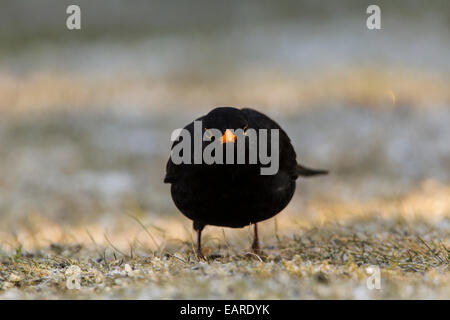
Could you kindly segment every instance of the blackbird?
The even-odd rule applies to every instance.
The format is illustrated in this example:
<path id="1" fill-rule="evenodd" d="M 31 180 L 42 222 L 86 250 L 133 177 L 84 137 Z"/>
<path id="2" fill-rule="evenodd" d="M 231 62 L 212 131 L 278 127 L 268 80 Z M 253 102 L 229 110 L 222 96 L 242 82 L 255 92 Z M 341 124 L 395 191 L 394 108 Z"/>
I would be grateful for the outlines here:
<path id="1" fill-rule="evenodd" d="M 164 183 L 171 183 L 171 196 L 177 208 L 187 217 L 193 221 L 193 227 L 197 234 L 197 243 L 196 254 L 199 259 L 204 258 L 201 251 L 201 233 L 206 225 L 239 228 L 254 224 L 254 240 L 252 246 L 253 251 L 257 254 L 261 253 L 258 238 L 257 223 L 270 218 L 277 214 L 288 205 L 294 193 L 296 186 L 296 179 L 300 176 L 307 177 L 329 173 L 325 170 L 318 170 L 305 167 L 297 163 L 295 151 L 286 132 L 272 119 L 260 112 L 249 108 L 239 109 L 231 107 L 219 107 L 212 110 L 207 114 L 195 120 L 201 122 L 201 129 L 204 136 L 210 137 L 209 130 L 213 128 L 219 130 L 221 143 L 224 149 L 223 156 L 225 160 L 228 145 L 237 148 L 236 135 L 232 133 L 240 129 L 246 142 L 245 147 L 245 163 L 211 163 L 194 163 L 194 154 L 189 155 L 191 161 L 175 164 L 171 156 L 167 162 Z M 249 136 L 245 134 L 251 129 L 259 133 L 261 129 L 267 129 L 266 147 L 269 153 L 276 150 L 271 139 L 272 129 L 277 129 L 278 133 L 278 170 L 275 174 L 262 174 L 261 169 L 270 165 L 258 159 L 254 163 L 249 162 L 250 147 Z M 194 138 L 194 121 L 184 128 Z M 208 140 L 203 138 L 201 145 L 202 152 L 214 139 Z M 172 143 L 172 152 L 177 144 L 184 140 L 184 137 Z"/>

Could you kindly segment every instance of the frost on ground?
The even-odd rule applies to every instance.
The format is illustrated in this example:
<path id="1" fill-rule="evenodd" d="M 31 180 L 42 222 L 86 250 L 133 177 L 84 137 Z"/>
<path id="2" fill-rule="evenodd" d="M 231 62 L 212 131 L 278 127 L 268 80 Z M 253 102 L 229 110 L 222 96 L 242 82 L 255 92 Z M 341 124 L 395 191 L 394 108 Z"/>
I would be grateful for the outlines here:
<path id="1" fill-rule="evenodd" d="M 260 224 L 264 254 L 259 256 L 249 253 L 251 232 L 249 228 L 235 230 L 207 227 L 204 236 L 204 253 L 209 256 L 208 261 L 198 262 L 194 256 L 191 223 L 176 210 L 170 198 L 169 187 L 162 182 L 171 129 L 181 125 L 191 118 L 191 114 L 119 113 L 109 111 L 56 113 L 32 118 L 14 117 L 1 121 L 0 132 L 0 202 L 1 210 L 0 241 L 0 299 L 19 298 L 146 298 L 297 299 L 332 298 L 344 299 L 387 298 L 450 298 L 450 243 L 449 130 L 450 114 L 448 108 L 379 110 L 355 107 L 331 107 L 305 110 L 294 115 L 276 117 L 289 133 L 304 164 L 331 169 L 330 176 L 298 181 L 296 195 L 286 210 L 275 218 Z M 368 268 L 379 270 L 381 288 L 370 290 L 373 286 Z"/>
<path id="2" fill-rule="evenodd" d="M 368 202 L 340 203 L 322 199 L 311 199 L 302 216 L 297 213 L 302 205 L 293 203 L 293 208 L 271 221 L 261 224 L 263 253 L 260 257 L 249 252 L 251 229 L 230 230 L 212 227 L 207 228 L 204 237 L 204 252 L 209 258 L 199 263 L 195 257 L 189 223 L 183 217 L 171 215 L 164 217 L 146 213 L 136 209 L 116 218 L 110 217 L 104 222 L 93 222 L 85 224 L 62 224 L 34 212 L 10 226 L 14 232 L 2 230 L 2 247 L 0 254 L 0 298 L 73 298 L 202 299 L 356 299 L 401 298 L 450 299 L 450 256 L 449 229 L 450 191 L 448 187 L 428 182 L 418 190 L 406 196 Z M 379 270 L 380 289 L 374 288 L 373 270 Z"/>
<path id="3" fill-rule="evenodd" d="M 192 244 L 189 240 L 173 243 L 159 250 L 149 250 L 136 244 L 124 252 L 111 246 L 75 245 L 53 243 L 48 247 L 32 250 L 17 249 L 14 254 L 2 254 L 0 277 L 0 298 L 77 298 L 204 299 L 298 299 L 335 298 L 339 299 L 396 298 L 427 298 L 448 299 L 450 279 L 449 267 L 450 255 L 448 239 L 448 225 L 440 229 L 419 221 L 408 223 L 400 219 L 395 222 L 373 217 L 339 225 L 333 224 L 307 228 L 289 235 L 268 236 L 264 243 L 264 253 L 259 257 L 245 251 L 246 241 L 208 238 L 206 250 L 210 255 L 208 261 L 198 262 L 192 251 Z M 378 266 L 380 270 L 380 289 L 372 289 L 369 270 L 369 266 Z"/>
<path id="4" fill-rule="evenodd" d="M 171 129 L 183 124 L 193 116 L 189 113 L 120 112 L 108 110 L 57 112 L 31 118 L 20 116 L 0 120 L 0 200 L 1 214 L 0 237 L 0 299 L 25 298 L 95 298 L 182 299 L 186 298 L 295 299 L 335 298 L 339 299 L 394 298 L 450 299 L 450 242 L 449 131 L 450 109 L 444 107 L 377 110 L 359 107 L 322 107 L 276 117 L 289 133 L 304 164 L 331 169 L 330 176 L 298 181 L 296 195 L 286 210 L 275 218 L 260 224 L 263 252 L 260 257 L 250 253 L 251 233 L 249 228 L 235 230 L 207 227 L 204 236 L 204 253 L 209 256 L 208 261 L 198 262 L 194 256 L 191 223 L 176 210 L 170 198 L 169 187 L 162 183 Z M 370 290 L 373 286 L 372 268 L 379 270 L 381 288 Z"/>

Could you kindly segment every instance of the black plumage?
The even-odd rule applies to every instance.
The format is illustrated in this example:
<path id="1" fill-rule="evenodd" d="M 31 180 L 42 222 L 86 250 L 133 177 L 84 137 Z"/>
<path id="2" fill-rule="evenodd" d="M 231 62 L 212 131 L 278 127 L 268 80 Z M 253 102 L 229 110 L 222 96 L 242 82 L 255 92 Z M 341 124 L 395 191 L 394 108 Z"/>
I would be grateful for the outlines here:
<path id="1" fill-rule="evenodd" d="M 310 176 L 328 173 L 327 171 L 310 169 L 297 164 L 296 154 L 287 134 L 278 124 L 267 116 L 253 109 L 238 109 L 230 107 L 220 107 L 212 110 L 208 114 L 197 119 L 202 122 L 202 130 L 209 128 L 216 128 L 225 134 L 227 129 L 279 129 L 279 169 L 277 173 L 272 175 L 261 175 L 260 170 L 264 165 L 259 161 L 255 164 L 175 164 L 170 157 L 167 163 L 165 182 L 171 184 L 171 195 L 176 206 L 183 214 L 194 222 L 194 228 L 198 233 L 197 252 L 198 257 L 202 257 L 201 248 L 201 232 L 206 225 L 240 228 L 254 223 L 254 240 L 252 248 L 256 253 L 260 252 L 256 223 L 273 217 L 288 205 L 294 193 L 298 176 Z M 194 137 L 194 125 L 192 121 L 185 127 Z M 269 155 L 271 151 L 270 138 L 270 130 L 268 142 Z M 201 144 L 203 149 L 211 142 L 205 141 Z M 171 146 L 173 147 L 181 141 L 177 141 Z M 248 143 L 245 150 L 248 152 Z"/>

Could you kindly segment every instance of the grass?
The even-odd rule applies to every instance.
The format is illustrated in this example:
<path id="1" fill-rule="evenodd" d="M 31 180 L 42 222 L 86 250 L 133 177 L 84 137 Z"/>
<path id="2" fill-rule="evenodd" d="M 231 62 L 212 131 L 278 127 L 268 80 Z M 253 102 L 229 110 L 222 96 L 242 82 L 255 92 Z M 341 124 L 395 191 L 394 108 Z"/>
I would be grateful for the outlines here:
<path id="1" fill-rule="evenodd" d="M 387 200 L 371 210 L 355 209 L 355 205 L 312 202 L 307 210 L 317 212 L 319 217 L 300 217 L 292 210 L 273 221 L 261 223 L 263 254 L 257 256 L 248 251 L 251 238 L 250 229 L 233 229 L 208 228 L 204 238 L 207 261 L 199 261 L 195 258 L 189 223 L 182 216 L 172 216 L 167 219 L 136 218 L 142 214 L 136 211 L 120 217 L 109 232 L 97 224 L 64 227 L 37 214 L 21 225 L 33 224 L 34 228 L 12 234 L 2 233 L 3 244 L 0 259 L 0 298 L 92 298 L 211 299 L 306 299 L 425 298 L 450 299 L 450 256 L 448 202 L 441 204 L 445 215 L 431 207 L 427 214 L 407 214 L 409 201 L 418 201 L 420 194 L 401 199 Z M 381 276 L 381 289 L 369 290 L 366 284 L 370 276 L 367 267 L 378 266 Z M 435 191 L 435 201 L 439 201 L 439 192 Z M 333 212 L 335 216 L 327 216 L 327 212 Z"/>
<path id="2" fill-rule="evenodd" d="M 207 227 L 202 237 L 207 261 L 197 261 L 193 251 L 194 245 L 191 222 L 175 210 L 169 196 L 168 186 L 162 183 L 166 146 L 151 151 L 128 149 L 136 140 L 167 136 L 158 131 L 153 122 L 138 121 L 133 118 L 116 120 L 100 114 L 95 117 L 47 117 L 3 123 L 0 139 L 1 148 L 0 207 L 2 214 L 0 229 L 0 298 L 50 299 L 71 298 L 219 299 L 393 299 L 450 299 L 450 187 L 445 169 L 447 153 L 444 127 L 420 114 L 404 114 L 395 125 L 407 134 L 400 140 L 404 153 L 392 153 L 390 134 L 383 135 L 389 129 L 380 119 L 372 123 L 369 138 L 380 140 L 380 148 L 363 149 L 368 138 L 353 140 L 353 150 L 347 147 L 353 133 L 335 135 L 344 123 L 326 115 L 302 113 L 295 122 L 307 126 L 309 118 L 328 125 L 320 129 L 327 138 L 318 144 L 313 136 L 305 136 L 306 129 L 295 137 L 296 143 L 311 154 L 321 144 L 333 152 L 314 156 L 306 163 L 314 163 L 321 159 L 332 159 L 332 174 L 322 179 L 299 181 L 296 195 L 286 210 L 275 218 L 260 224 L 263 254 L 258 256 L 249 252 L 252 234 L 250 228 L 236 230 Z M 368 267 L 378 266 L 381 277 L 381 289 L 368 290 L 367 283 L 369 278 Z M 432 152 L 424 158 L 409 144 L 411 129 Z M 154 122 L 168 130 L 172 125 L 156 118 Z M 341 120 L 356 111 L 352 109 L 346 113 L 340 109 Z M 371 113 L 355 118 L 367 121 Z M 427 138 L 430 133 L 433 137 L 433 143 Z M 385 161 L 373 160 L 376 155 Z"/>

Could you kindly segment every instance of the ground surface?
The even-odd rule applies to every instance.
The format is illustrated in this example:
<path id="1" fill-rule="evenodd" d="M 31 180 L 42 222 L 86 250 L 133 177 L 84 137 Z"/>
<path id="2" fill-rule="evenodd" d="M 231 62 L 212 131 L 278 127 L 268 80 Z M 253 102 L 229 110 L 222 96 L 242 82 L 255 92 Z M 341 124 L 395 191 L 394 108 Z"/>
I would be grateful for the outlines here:
<path id="1" fill-rule="evenodd" d="M 304 230 L 291 236 L 284 236 L 264 242 L 264 254 L 257 256 L 247 253 L 233 242 L 234 249 L 223 243 L 221 249 L 214 245 L 207 246 L 206 251 L 211 254 L 207 262 L 198 262 L 193 255 L 190 242 L 174 245 L 170 249 L 154 252 L 120 252 L 113 249 L 97 248 L 87 248 L 81 245 L 67 245 L 53 244 L 46 248 L 33 252 L 17 250 L 15 254 L 2 258 L 1 281 L 1 298 L 118 298 L 173 299 L 207 298 L 228 299 L 312 299 L 420 298 L 449 299 L 449 255 L 447 234 L 424 223 L 407 224 L 401 221 L 393 222 L 374 218 L 357 221 L 345 226 L 326 226 Z M 370 272 L 369 266 L 380 266 L 380 289 L 369 290 L 367 282 Z"/>
<path id="2" fill-rule="evenodd" d="M 212 299 L 318 299 L 414 298 L 437 299 L 450 299 L 450 247 L 449 238 L 450 220 L 447 215 L 450 206 L 449 187 L 428 182 L 408 196 L 362 203 L 336 203 L 328 200 L 310 201 L 305 211 L 306 216 L 299 217 L 293 209 L 281 214 L 277 219 L 261 224 L 263 254 L 257 256 L 248 251 L 251 238 L 251 229 L 233 230 L 209 227 L 204 234 L 204 251 L 209 259 L 200 262 L 195 258 L 189 223 L 182 216 L 172 215 L 165 217 L 146 214 L 136 208 L 114 218 L 108 217 L 107 222 L 63 225 L 34 212 L 14 223 L 13 232 L 3 230 L 0 277 L 0 298 L 67 298 Z M 368 289 L 375 283 L 369 279 L 373 272 L 379 272 L 381 289 Z"/>

